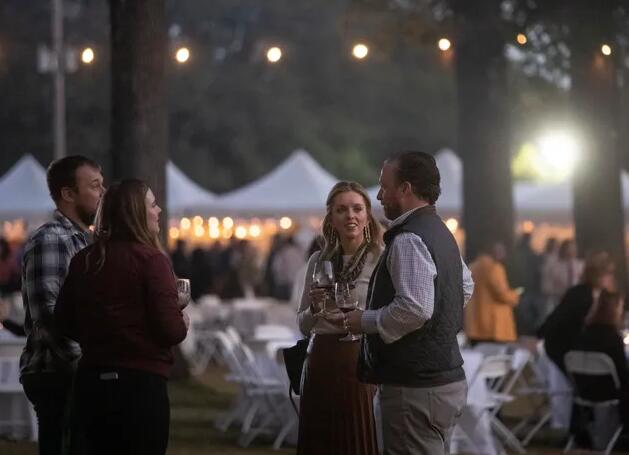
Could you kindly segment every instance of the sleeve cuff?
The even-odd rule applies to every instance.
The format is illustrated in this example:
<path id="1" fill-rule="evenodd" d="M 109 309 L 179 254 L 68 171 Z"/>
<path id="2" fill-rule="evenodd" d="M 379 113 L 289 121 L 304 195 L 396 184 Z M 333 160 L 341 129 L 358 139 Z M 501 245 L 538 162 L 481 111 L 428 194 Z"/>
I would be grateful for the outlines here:
<path id="1" fill-rule="evenodd" d="M 315 317 L 311 314 L 310 307 L 298 314 L 298 325 L 301 331 L 304 336 L 308 336 L 313 327 L 315 323 Z"/>
<path id="2" fill-rule="evenodd" d="M 379 314 L 379 310 L 367 310 L 362 313 L 361 319 L 361 327 L 363 332 L 369 334 L 374 334 L 378 333 L 378 329 L 377 322 Z"/>

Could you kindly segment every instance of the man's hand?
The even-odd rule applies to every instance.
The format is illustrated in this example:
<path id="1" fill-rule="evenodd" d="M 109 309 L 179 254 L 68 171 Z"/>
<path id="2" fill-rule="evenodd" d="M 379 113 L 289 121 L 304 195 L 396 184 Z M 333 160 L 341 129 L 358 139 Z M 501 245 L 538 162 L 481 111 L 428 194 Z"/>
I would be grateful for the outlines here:
<path id="1" fill-rule="evenodd" d="M 350 333 L 357 334 L 363 333 L 362 332 L 361 320 L 363 311 L 361 310 L 355 310 L 348 313 L 337 312 L 333 312 L 326 315 L 325 318 L 327 320 Z"/>

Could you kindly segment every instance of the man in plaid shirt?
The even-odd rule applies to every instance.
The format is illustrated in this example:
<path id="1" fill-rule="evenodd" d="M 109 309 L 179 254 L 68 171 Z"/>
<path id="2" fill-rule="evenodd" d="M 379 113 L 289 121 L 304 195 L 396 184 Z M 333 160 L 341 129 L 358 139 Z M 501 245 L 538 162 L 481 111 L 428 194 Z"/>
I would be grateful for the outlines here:
<path id="1" fill-rule="evenodd" d="M 38 418 L 40 454 L 61 454 L 73 375 L 80 352 L 78 344 L 59 334 L 54 323 L 54 309 L 59 291 L 64 280 L 72 257 L 89 243 L 89 226 L 92 222 L 104 189 L 100 167 L 90 159 L 80 156 L 70 156 L 52 162 L 47 171 L 48 188 L 57 208 L 53 220 L 38 228 L 30 237 L 25 246 L 22 267 L 22 293 L 25 312 L 25 329 L 27 341 L 20 360 L 21 381 L 28 399 L 33 403 Z"/>

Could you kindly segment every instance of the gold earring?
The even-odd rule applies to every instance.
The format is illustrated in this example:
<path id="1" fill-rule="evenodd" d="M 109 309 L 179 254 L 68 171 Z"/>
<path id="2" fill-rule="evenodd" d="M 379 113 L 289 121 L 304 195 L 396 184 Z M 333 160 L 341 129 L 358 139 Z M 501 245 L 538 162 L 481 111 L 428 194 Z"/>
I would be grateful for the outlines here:
<path id="1" fill-rule="evenodd" d="M 364 236 L 365 240 L 367 243 L 371 243 L 371 236 L 369 224 L 364 227 Z"/>

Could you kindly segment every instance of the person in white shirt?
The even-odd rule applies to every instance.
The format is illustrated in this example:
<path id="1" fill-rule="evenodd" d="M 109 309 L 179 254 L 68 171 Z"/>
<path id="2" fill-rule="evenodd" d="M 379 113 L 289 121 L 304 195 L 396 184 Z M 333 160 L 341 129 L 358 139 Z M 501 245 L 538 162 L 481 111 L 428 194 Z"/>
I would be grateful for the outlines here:
<path id="1" fill-rule="evenodd" d="M 552 302 L 549 313 L 559 302 L 567 290 L 580 282 L 583 272 L 584 262 L 577 257 L 577 250 L 576 243 L 571 239 L 567 239 L 562 242 L 559 248 L 557 259 L 550 262 L 545 268 L 543 272 L 546 276 L 546 291 Z"/>

